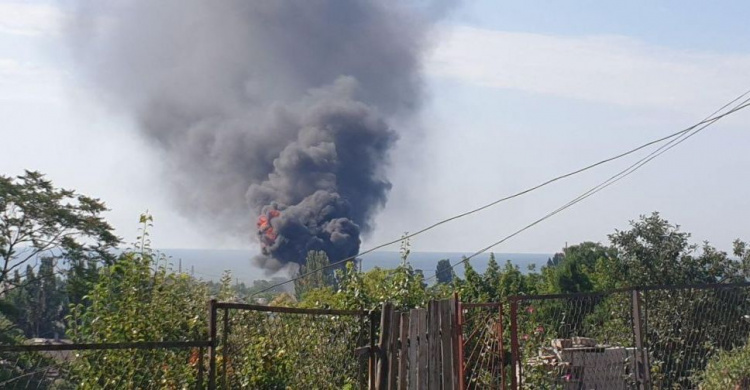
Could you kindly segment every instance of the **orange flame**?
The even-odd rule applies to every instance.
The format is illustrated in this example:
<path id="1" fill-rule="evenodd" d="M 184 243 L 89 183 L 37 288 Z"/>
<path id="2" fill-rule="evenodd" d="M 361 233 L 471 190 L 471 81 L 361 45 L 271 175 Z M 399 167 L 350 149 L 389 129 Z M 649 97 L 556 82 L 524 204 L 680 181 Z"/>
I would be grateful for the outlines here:
<path id="1" fill-rule="evenodd" d="M 260 215 L 257 222 L 257 226 L 259 234 L 263 240 L 264 244 L 271 245 L 276 239 L 278 235 L 271 224 L 272 219 L 276 218 L 280 215 L 279 211 L 275 209 L 271 209 L 266 215 Z"/>

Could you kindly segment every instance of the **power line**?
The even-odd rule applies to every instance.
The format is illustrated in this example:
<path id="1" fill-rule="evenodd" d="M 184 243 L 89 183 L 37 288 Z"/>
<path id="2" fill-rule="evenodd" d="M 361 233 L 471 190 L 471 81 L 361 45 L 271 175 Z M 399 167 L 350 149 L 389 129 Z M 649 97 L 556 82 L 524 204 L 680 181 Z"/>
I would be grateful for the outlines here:
<path id="1" fill-rule="evenodd" d="M 310 271 L 297 276 L 284 282 L 277 283 L 253 294 L 254 296 L 285 284 L 299 280 L 313 274 L 339 265 L 370 253 L 376 250 L 392 245 L 421 234 L 447 223 L 481 211 L 503 202 L 529 193 L 553 183 L 627 156 L 655 144 L 679 137 L 703 125 L 709 125 L 728 115 L 746 107 L 746 105 L 738 107 L 721 115 L 713 117 L 715 114 L 746 96 L 750 94 L 750 90 L 727 103 L 705 119 L 687 128 L 641 145 L 637 147 L 609 158 L 602 160 L 579 169 L 553 178 L 537 185 L 460 214 L 444 219 L 415 232 L 373 247 L 358 254 Z M 473 257 L 479 254 L 474 254 Z"/>
<path id="2" fill-rule="evenodd" d="M 466 262 L 475 257 L 512 238 L 551 217 L 576 204 L 619 181 L 633 173 L 655 158 L 690 138 L 724 117 L 747 107 L 750 106 L 750 99 L 746 99 L 731 110 L 719 116 L 714 117 L 712 116 L 747 95 L 749 91 L 724 106 L 709 116 L 706 120 L 702 121 L 703 125 L 690 132 L 683 133 L 678 137 L 671 140 L 636 162 L 598 185 L 590 189 L 562 206 L 507 236 L 481 249 L 469 256 L 464 258 L 456 264 L 451 265 L 450 269 L 454 269 L 457 266 Z M 437 273 L 435 275 L 424 279 L 426 282 L 437 277 Z"/>

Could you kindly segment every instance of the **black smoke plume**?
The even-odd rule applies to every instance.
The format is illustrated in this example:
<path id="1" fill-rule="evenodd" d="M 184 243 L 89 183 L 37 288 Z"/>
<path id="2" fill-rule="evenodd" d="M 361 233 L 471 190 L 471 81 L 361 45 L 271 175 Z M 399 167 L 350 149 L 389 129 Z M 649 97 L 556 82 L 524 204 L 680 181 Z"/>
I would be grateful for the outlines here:
<path id="1" fill-rule="evenodd" d="M 391 185 L 384 174 L 398 133 L 387 124 L 394 118 L 406 119 L 419 108 L 422 98 L 420 68 L 431 25 L 441 5 L 379 0 L 197 0 L 123 1 L 93 0 L 79 2 L 70 27 L 73 52 L 89 85 L 108 103 L 133 115 L 140 130 L 164 158 L 175 198 L 185 211 L 215 222 L 226 230 L 251 229 L 264 250 L 256 262 L 272 271 L 288 263 L 303 263 L 308 250 L 324 250 L 333 261 L 358 254 L 361 234 L 371 231 L 374 216 L 385 204 Z"/>

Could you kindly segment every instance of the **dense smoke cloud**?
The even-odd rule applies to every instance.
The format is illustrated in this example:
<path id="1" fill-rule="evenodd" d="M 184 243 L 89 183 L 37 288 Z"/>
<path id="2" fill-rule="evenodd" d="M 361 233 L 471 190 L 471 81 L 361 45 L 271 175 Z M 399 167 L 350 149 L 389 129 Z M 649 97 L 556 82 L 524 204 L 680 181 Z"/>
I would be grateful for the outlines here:
<path id="1" fill-rule="evenodd" d="M 80 3 L 71 25 L 71 41 L 85 79 L 106 102 L 133 115 L 142 133 L 157 146 L 163 156 L 175 198 L 184 211 L 211 220 L 228 231 L 243 229 L 258 237 L 265 251 L 256 261 L 271 270 L 290 262 L 301 263 L 308 250 L 324 250 L 333 261 L 358 253 L 361 233 L 371 231 L 374 214 L 384 206 L 391 186 L 385 175 L 390 151 L 397 139 L 397 132 L 388 125 L 388 119 L 407 117 L 421 106 L 420 62 L 433 18 L 427 6 L 394 1 L 306 0 L 229 1 L 177 0 L 154 1 L 136 0 L 127 2 L 94 0 Z"/>

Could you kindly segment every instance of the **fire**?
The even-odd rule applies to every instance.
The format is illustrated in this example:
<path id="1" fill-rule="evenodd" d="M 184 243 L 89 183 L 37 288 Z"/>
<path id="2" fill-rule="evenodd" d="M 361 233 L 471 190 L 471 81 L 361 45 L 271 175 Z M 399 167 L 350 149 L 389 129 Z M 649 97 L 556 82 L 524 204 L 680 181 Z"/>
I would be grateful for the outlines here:
<path id="1" fill-rule="evenodd" d="M 280 211 L 275 209 L 271 209 L 264 215 L 259 216 L 257 223 L 258 234 L 261 240 L 261 243 L 265 246 L 272 245 L 275 241 L 278 235 L 274 229 L 271 223 L 272 220 L 280 215 Z"/>

